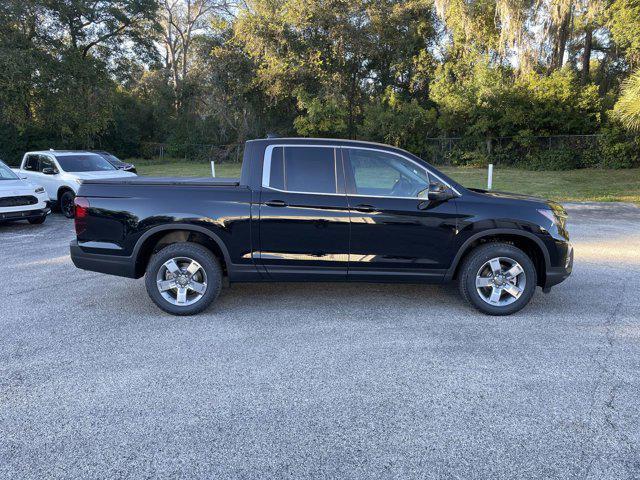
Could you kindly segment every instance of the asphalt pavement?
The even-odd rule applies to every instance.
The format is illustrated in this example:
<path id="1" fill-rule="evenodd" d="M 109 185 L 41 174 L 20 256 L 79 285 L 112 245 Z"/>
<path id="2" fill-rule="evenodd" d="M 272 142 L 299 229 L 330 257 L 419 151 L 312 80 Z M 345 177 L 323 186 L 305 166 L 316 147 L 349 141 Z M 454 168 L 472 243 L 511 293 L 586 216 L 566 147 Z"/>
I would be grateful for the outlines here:
<path id="1" fill-rule="evenodd" d="M 487 317 L 466 306 L 453 286 L 338 284 L 243 284 L 224 289 L 217 303 L 199 316 L 178 318 L 162 313 L 147 297 L 143 282 L 76 270 L 68 257 L 68 242 L 73 236 L 72 222 L 56 214 L 40 226 L 21 224 L 0 226 L 0 255 L 3 274 L 0 281 L 0 479 L 231 478 L 300 478 L 640 479 L 640 208 L 622 204 L 568 205 L 576 258 L 573 276 L 546 295 L 539 289 L 529 307 L 510 317 Z"/>

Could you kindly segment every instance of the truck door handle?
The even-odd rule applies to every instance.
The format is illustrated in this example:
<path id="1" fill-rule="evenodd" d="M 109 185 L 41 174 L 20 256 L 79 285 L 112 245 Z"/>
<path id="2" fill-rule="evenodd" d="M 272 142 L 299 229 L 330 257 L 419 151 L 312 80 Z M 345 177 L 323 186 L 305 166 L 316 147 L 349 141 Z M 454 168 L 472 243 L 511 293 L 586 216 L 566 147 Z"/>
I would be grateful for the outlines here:
<path id="1" fill-rule="evenodd" d="M 289 206 L 283 201 L 279 200 L 270 200 L 272 201 L 267 201 L 266 200 L 265 205 L 272 207 L 285 207 Z"/>
<path id="2" fill-rule="evenodd" d="M 354 207 L 354 209 L 358 211 L 368 213 L 366 212 L 371 212 L 375 211 L 375 208 L 373 206 L 365 204 L 359 204 Z"/>

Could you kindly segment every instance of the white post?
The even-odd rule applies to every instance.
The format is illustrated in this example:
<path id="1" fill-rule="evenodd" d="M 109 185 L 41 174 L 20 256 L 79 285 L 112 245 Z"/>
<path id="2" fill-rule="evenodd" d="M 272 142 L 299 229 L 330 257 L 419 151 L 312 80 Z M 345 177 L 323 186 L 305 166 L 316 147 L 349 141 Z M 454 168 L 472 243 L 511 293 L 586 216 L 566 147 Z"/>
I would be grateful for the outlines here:
<path id="1" fill-rule="evenodd" d="M 489 164 L 488 167 L 487 189 L 487 190 L 491 190 L 492 188 L 493 167 L 493 164 Z"/>
<path id="2" fill-rule="evenodd" d="M 212 161 L 210 162 L 211 166 L 211 169 L 212 177 L 216 178 L 215 170 L 215 166 L 214 161 Z"/>

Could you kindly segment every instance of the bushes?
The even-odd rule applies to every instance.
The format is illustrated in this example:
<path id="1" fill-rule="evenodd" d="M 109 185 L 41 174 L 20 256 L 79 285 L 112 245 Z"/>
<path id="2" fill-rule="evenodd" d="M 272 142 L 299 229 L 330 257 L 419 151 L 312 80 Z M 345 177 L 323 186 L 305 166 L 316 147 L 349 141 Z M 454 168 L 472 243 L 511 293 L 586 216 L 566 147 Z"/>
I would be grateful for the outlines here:
<path id="1" fill-rule="evenodd" d="M 630 137 L 625 130 L 618 125 L 610 125 L 603 129 L 603 134 L 600 140 L 599 144 L 600 162 L 599 166 L 603 168 L 612 168 L 616 169 L 627 168 L 631 168 L 640 166 L 640 138 L 636 137 Z"/>
<path id="2" fill-rule="evenodd" d="M 457 146 L 439 154 L 423 155 L 425 159 L 429 159 L 434 163 L 441 163 L 458 166 L 485 167 L 490 163 L 537 171 L 558 171 L 585 168 L 596 168 L 619 169 L 640 167 L 640 139 L 633 137 L 628 137 L 622 132 L 613 130 L 594 140 L 592 144 L 579 148 L 568 146 L 545 147 L 535 146 L 524 147 L 513 144 L 503 148 L 497 148 L 490 154 L 481 147 L 471 148 L 467 146 Z"/>
<path id="3" fill-rule="evenodd" d="M 548 170 L 555 171 L 576 169 L 580 167 L 580 157 L 577 151 L 565 148 L 539 151 L 529 153 L 520 163 L 516 164 L 523 168 L 531 170 Z"/>

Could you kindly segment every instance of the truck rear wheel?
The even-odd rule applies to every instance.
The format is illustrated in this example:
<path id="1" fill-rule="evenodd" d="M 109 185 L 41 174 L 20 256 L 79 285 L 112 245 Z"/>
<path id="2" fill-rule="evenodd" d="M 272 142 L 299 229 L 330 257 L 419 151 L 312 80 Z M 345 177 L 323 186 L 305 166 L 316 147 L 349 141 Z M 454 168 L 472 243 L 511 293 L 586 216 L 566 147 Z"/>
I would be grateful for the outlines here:
<path id="1" fill-rule="evenodd" d="M 530 257 L 520 249 L 510 244 L 494 242 L 486 244 L 476 248 L 466 257 L 459 273 L 459 286 L 461 294 L 471 305 L 485 314 L 494 315 L 508 315 L 518 311 L 528 304 L 534 294 L 537 282 L 535 267 Z"/>
<path id="2" fill-rule="evenodd" d="M 168 245 L 152 256 L 147 268 L 145 279 L 146 288 L 149 295 L 156 305 L 165 311 L 174 315 L 191 315 L 199 313 L 207 308 L 219 295 L 222 284 L 222 269 L 218 260 L 212 252 L 199 244 L 187 242 L 182 242 Z"/>

